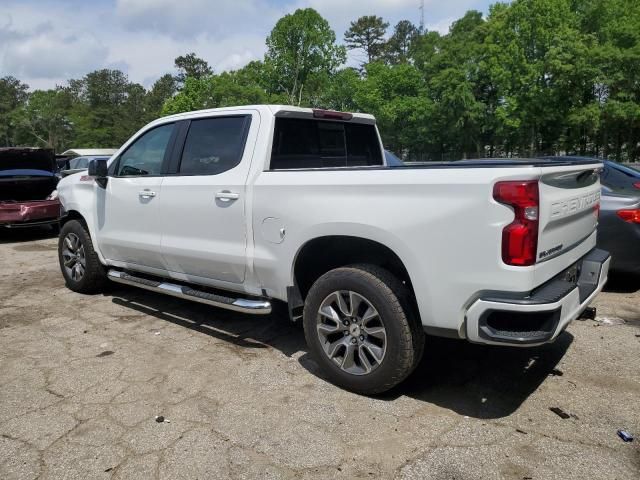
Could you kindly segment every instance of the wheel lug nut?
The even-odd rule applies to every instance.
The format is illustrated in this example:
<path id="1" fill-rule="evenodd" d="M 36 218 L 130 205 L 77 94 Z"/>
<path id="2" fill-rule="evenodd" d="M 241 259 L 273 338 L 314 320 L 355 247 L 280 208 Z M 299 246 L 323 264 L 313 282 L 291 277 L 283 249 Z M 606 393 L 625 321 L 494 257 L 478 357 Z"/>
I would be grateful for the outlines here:
<path id="1" fill-rule="evenodd" d="M 354 344 L 358 341 L 357 340 L 356 338 L 352 338 L 351 343 Z"/>
<path id="2" fill-rule="evenodd" d="M 348 320 L 344 320 L 343 323 L 344 326 L 348 326 L 349 324 Z"/>
<path id="3" fill-rule="evenodd" d="M 362 335 L 360 335 L 359 339 L 361 340 L 359 341 L 364 341 L 364 336 Z"/>

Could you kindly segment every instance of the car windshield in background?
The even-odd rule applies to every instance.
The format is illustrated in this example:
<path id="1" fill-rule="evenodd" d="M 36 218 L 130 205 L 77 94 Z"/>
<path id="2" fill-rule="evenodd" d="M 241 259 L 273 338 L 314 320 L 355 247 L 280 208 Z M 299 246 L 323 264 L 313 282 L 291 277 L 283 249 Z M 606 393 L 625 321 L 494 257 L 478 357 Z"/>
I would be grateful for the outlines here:
<path id="1" fill-rule="evenodd" d="M 99 159 L 108 159 L 111 157 L 105 156 L 83 156 L 77 157 L 69 160 L 70 169 L 76 170 L 77 169 L 87 169 L 90 160 Z"/>
<path id="2" fill-rule="evenodd" d="M 387 166 L 400 166 L 404 165 L 404 162 L 398 157 L 393 153 L 391 151 L 385 150 L 384 153 Z"/>

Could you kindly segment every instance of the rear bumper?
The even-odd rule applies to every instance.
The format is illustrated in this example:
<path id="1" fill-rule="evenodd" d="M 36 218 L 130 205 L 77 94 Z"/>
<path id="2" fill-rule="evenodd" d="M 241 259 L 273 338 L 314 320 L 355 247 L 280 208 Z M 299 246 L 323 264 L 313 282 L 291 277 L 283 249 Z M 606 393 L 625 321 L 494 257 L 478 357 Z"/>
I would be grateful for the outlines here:
<path id="1" fill-rule="evenodd" d="M 471 304 L 466 313 L 466 335 L 469 341 L 476 343 L 519 346 L 535 346 L 552 341 L 566 328 L 569 323 L 580 315 L 602 289 L 607 280 L 611 258 L 607 251 L 594 249 L 576 263 L 533 291 L 525 293 L 501 292 L 483 292 L 478 299 Z"/>
<path id="2" fill-rule="evenodd" d="M 53 224 L 58 221 L 60 210 L 60 201 L 56 199 L 54 200 L 31 201 L 17 202 L 0 202 L 0 227 L 9 228 L 27 227 L 40 225 Z"/>

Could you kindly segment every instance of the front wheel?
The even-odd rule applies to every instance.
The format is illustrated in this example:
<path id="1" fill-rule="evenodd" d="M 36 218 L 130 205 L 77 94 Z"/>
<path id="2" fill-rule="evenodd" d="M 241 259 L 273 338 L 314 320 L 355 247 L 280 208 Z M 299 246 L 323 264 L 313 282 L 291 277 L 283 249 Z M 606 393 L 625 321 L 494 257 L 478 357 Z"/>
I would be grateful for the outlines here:
<path id="1" fill-rule="evenodd" d="M 417 364 L 422 353 L 425 335 L 417 326 L 407 299 L 406 287 L 389 272 L 373 265 L 356 265 L 335 269 L 325 274 L 315 282 L 306 298 L 304 312 L 304 327 L 306 340 L 311 352 L 331 382 L 354 392 L 364 394 L 376 394 L 390 389 L 405 379 Z"/>
<path id="2" fill-rule="evenodd" d="M 76 292 L 89 294 L 99 292 L 104 286 L 106 282 L 106 271 L 93 247 L 89 233 L 85 225 L 77 220 L 70 220 L 60 228 L 58 249 L 60 268 L 68 288 Z"/>

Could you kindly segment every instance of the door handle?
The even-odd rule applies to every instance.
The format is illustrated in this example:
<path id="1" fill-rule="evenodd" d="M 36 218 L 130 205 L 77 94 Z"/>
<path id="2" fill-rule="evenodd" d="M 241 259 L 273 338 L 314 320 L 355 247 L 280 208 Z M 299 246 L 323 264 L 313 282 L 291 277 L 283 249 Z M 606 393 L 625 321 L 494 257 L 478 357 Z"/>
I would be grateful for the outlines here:
<path id="1" fill-rule="evenodd" d="M 154 191 L 148 190 L 144 190 L 139 192 L 138 193 L 139 197 L 144 198 L 151 198 L 156 196 L 156 194 Z"/>
<path id="2" fill-rule="evenodd" d="M 234 200 L 236 200 L 239 198 L 239 194 L 225 190 L 226 191 L 220 191 L 215 194 L 215 198 L 226 202 Z"/>

